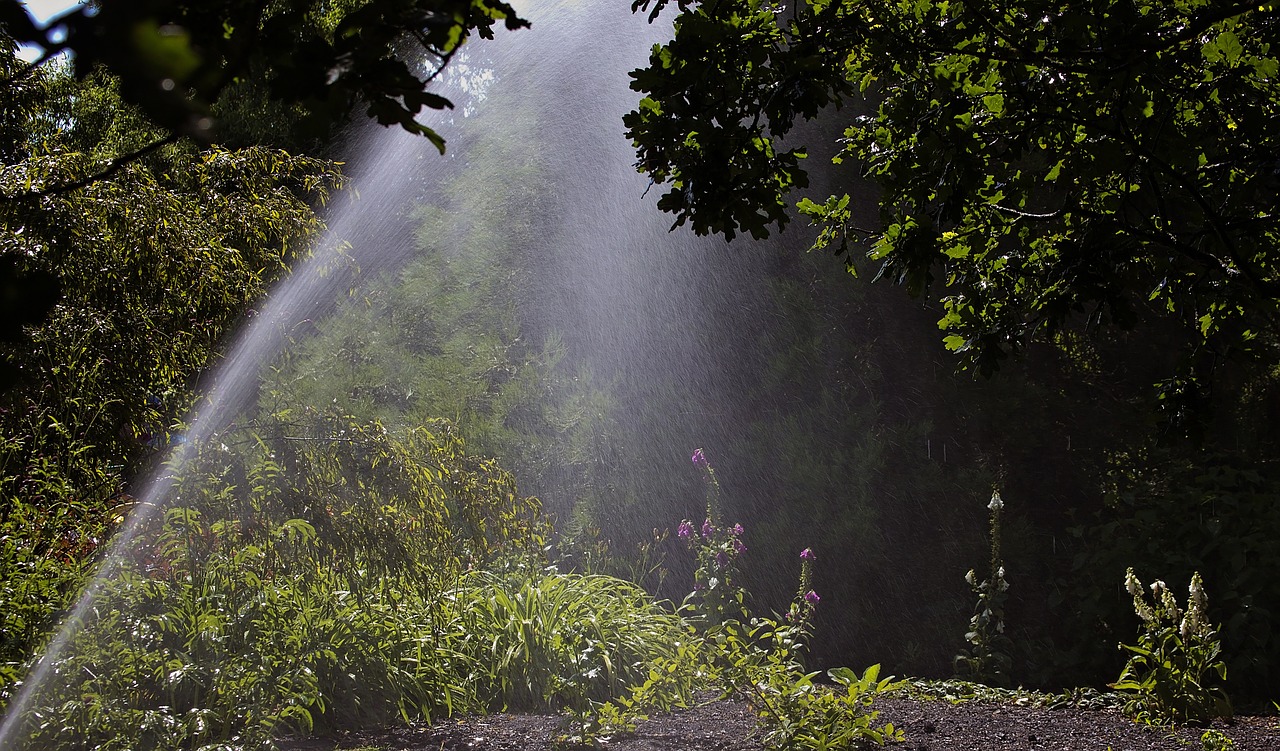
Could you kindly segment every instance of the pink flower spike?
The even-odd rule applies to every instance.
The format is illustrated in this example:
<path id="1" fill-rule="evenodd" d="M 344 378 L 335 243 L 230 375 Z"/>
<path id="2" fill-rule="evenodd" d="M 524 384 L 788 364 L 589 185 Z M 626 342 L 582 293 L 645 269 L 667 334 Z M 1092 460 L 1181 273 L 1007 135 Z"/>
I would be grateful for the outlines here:
<path id="1" fill-rule="evenodd" d="M 800 558 L 803 560 L 816 560 L 816 555 L 809 548 L 805 548 L 800 554 Z"/>

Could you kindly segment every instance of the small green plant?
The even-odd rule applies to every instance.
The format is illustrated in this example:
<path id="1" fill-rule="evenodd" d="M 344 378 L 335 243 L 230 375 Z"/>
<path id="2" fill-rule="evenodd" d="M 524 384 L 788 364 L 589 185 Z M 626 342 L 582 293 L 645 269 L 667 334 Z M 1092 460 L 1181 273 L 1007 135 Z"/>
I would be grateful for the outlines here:
<path id="1" fill-rule="evenodd" d="M 1207 597 L 1199 572 L 1192 574 L 1185 614 L 1179 607 L 1175 597 L 1163 582 L 1158 580 L 1151 585 L 1151 602 L 1147 601 L 1142 585 L 1130 567 L 1125 574 L 1126 589 L 1132 595 L 1135 611 L 1143 623 L 1138 645 L 1119 645 L 1131 654 L 1119 678 L 1109 686 L 1132 696 L 1125 704 L 1126 712 L 1140 721 L 1161 724 L 1203 723 L 1215 717 L 1229 717 L 1232 712 L 1229 698 L 1220 683 L 1225 682 L 1227 670 L 1224 662 L 1219 659 L 1221 649 L 1217 631 L 1207 620 Z"/>
<path id="2" fill-rule="evenodd" d="M 1233 751 L 1236 747 L 1235 742 L 1220 731 L 1212 729 L 1207 729 L 1201 736 L 1201 743 L 1203 751 Z"/>
<path id="3" fill-rule="evenodd" d="M 958 677 L 990 685 L 1004 687 L 1010 686 L 1011 656 L 1012 641 L 1005 635 L 1004 606 L 1009 588 L 1001 555 L 1001 515 L 1004 505 L 998 490 L 993 492 L 988 508 L 990 512 L 990 557 L 988 577 L 979 584 L 974 569 L 967 572 L 965 579 L 979 599 L 965 636 L 970 647 L 954 657 L 954 667 Z"/>

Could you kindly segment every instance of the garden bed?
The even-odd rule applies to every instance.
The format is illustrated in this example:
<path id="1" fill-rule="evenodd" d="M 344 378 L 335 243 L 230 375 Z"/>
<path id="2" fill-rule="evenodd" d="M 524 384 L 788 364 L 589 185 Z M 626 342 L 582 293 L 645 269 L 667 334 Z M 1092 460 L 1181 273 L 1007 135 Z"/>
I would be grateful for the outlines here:
<path id="1" fill-rule="evenodd" d="M 1137 724 L 1113 709 L 1051 708 L 1007 702 L 972 701 L 963 703 L 884 696 L 875 702 L 881 718 L 905 730 L 905 741 L 887 747 L 901 751 L 1171 751 L 1203 750 L 1201 728 L 1166 729 Z M 500 714 L 371 733 L 352 734 L 335 740 L 311 740 L 287 746 L 290 751 L 323 751 L 358 748 L 382 751 L 562 751 L 555 741 L 565 728 L 565 718 L 551 715 Z M 633 735 L 610 739 L 603 747 L 623 751 L 759 751 L 763 748 L 755 734 L 755 719 L 746 703 L 735 701 L 719 701 L 654 718 L 641 724 Z M 1243 716 L 1231 723 L 1217 722 L 1212 727 L 1234 743 L 1234 751 L 1274 751 L 1280 748 L 1280 718 Z"/>

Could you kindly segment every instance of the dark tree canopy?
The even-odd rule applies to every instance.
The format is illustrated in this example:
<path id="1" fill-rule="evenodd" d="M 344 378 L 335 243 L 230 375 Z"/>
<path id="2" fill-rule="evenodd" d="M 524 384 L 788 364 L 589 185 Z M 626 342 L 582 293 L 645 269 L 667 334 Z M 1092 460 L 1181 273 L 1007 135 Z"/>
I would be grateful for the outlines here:
<path id="1" fill-rule="evenodd" d="M 441 109 L 453 106 L 447 99 L 427 89 L 471 34 L 491 39 L 499 21 L 509 30 L 528 26 L 505 1 L 499 0 L 277 0 L 267 3 L 245 0 L 105 0 L 77 7 L 41 28 L 18 0 L 0 0 L 0 29 L 19 43 L 37 44 L 49 56 L 65 50 L 73 52 L 77 73 L 83 76 L 101 64 L 120 77 L 125 98 L 140 106 L 155 122 L 172 131 L 208 140 L 213 134 L 208 109 L 231 84 L 249 77 L 264 79 L 276 100 L 302 105 L 318 125 L 343 116 L 358 102 L 363 102 L 368 116 L 385 125 L 395 124 L 427 137 L 443 150 L 441 136 L 414 119 L 423 108 Z M 420 57 L 420 65 L 405 61 Z"/>
<path id="2" fill-rule="evenodd" d="M 837 159 L 846 185 L 868 177 L 879 190 L 879 222 L 862 229 L 848 194 L 799 202 L 799 210 L 822 228 L 815 245 L 844 255 L 851 270 L 868 262 L 916 295 L 943 284 L 945 345 L 988 373 L 1006 354 L 1069 325 L 1125 329 L 1152 318 L 1178 321 L 1195 359 L 1215 361 L 1274 342 L 1280 298 L 1280 216 L 1275 213 L 1280 179 L 1280 23 L 1272 3 L 1219 0 L 1009 0 L 808 0 L 784 7 L 753 0 L 681 1 L 673 41 L 654 48 L 649 67 L 633 73 L 633 87 L 646 95 L 626 121 L 644 173 L 671 187 L 659 204 L 701 233 L 764 235 L 787 222 L 787 191 L 807 184 L 801 147 L 783 141 L 798 120 L 843 103 L 855 104 Z M 1174 391 L 1195 384 L 1194 368 L 1169 381 Z M 668 0 L 641 0 L 633 6 L 659 12 Z"/>

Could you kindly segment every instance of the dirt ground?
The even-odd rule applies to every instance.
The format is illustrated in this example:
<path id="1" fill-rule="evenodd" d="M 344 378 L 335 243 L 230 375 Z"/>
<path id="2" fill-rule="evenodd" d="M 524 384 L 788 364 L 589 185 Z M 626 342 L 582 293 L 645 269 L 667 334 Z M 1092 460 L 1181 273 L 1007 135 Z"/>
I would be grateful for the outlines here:
<path id="1" fill-rule="evenodd" d="M 974 702 L 954 705 L 944 701 L 881 697 L 876 704 L 880 722 L 891 722 L 905 731 L 905 741 L 888 746 L 893 751 L 1202 751 L 1202 728 L 1187 728 L 1175 731 L 1139 725 L 1113 710 L 1040 708 L 1004 703 Z M 565 751 L 555 740 L 564 731 L 564 718 L 547 715 L 500 714 L 371 733 L 352 734 L 341 738 L 290 744 L 291 751 L 327 751 L 357 748 L 382 751 Z M 719 701 L 656 717 L 641 724 L 633 735 L 611 739 L 603 748 L 619 751 L 762 751 L 754 716 L 745 702 Z M 1212 725 L 1234 742 L 1233 751 L 1280 751 L 1280 717 L 1237 717 L 1234 722 Z"/>

